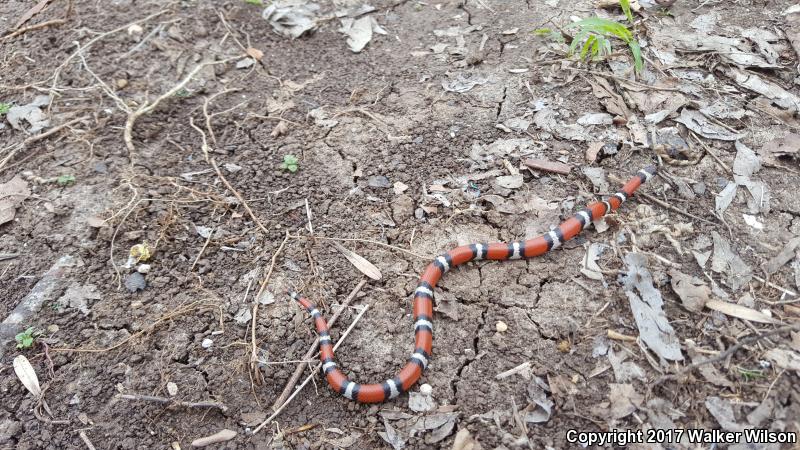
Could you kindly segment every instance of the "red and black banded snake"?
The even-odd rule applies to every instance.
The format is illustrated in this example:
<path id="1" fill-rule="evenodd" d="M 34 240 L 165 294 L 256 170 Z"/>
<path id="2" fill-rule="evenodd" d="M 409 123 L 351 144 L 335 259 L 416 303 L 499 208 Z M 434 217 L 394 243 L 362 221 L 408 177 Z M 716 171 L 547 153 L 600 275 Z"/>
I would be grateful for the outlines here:
<path id="1" fill-rule="evenodd" d="M 364 403 L 377 403 L 392 399 L 409 390 L 420 378 L 427 367 L 432 353 L 432 332 L 434 288 L 442 276 L 451 269 L 471 261 L 486 260 L 500 261 L 535 257 L 545 254 L 578 235 L 587 225 L 619 207 L 644 183 L 656 174 L 656 168 L 652 166 L 640 171 L 616 193 L 604 201 L 592 203 L 544 235 L 529 240 L 507 243 L 475 244 L 460 246 L 434 259 L 423 272 L 414 294 L 413 313 L 415 336 L 415 349 L 407 363 L 394 378 L 388 379 L 380 384 L 360 384 L 350 381 L 338 367 L 334 359 L 333 346 L 326 321 L 313 303 L 305 297 L 295 292 L 289 292 L 290 296 L 306 309 L 314 319 L 316 330 L 319 335 L 322 370 L 331 388 L 349 399 Z"/>

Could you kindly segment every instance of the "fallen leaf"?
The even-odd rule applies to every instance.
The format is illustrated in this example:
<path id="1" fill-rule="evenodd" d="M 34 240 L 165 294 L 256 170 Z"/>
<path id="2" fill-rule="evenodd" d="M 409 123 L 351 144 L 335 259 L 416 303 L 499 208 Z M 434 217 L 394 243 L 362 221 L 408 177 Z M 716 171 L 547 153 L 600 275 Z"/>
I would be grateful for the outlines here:
<path id="1" fill-rule="evenodd" d="M 777 164 L 776 158 L 781 157 L 795 157 L 800 155 L 800 134 L 792 133 L 780 138 L 774 139 L 764 144 L 758 152 L 759 154 L 766 163 Z"/>
<path id="2" fill-rule="evenodd" d="M 624 288 L 641 338 L 645 345 L 661 357 L 668 360 L 683 360 L 679 340 L 673 328 L 669 322 L 663 310 L 664 303 L 659 290 L 654 287 L 652 276 L 646 267 L 647 259 L 643 254 L 629 253 L 625 257 L 625 262 L 628 267 L 627 272 L 623 277 Z"/>
<path id="3" fill-rule="evenodd" d="M 18 175 L 9 181 L 0 185 L 0 225 L 4 224 L 14 219 L 16 212 L 16 208 L 20 206 L 24 200 L 28 198 L 31 194 L 29 187 L 27 182 Z"/>
<path id="4" fill-rule="evenodd" d="M 792 370 L 800 372 L 800 355 L 794 351 L 778 348 L 774 348 L 764 353 L 764 358 L 771 360 L 781 369 Z"/>
<path id="5" fill-rule="evenodd" d="M 583 266 L 580 270 L 582 274 L 593 280 L 600 281 L 604 281 L 602 270 L 596 262 L 600 256 L 608 247 L 607 245 L 599 243 L 592 243 L 587 250 L 583 260 Z"/>
<path id="6" fill-rule="evenodd" d="M 713 299 L 706 302 L 705 306 L 710 309 L 718 311 L 726 315 L 744 320 L 763 323 L 777 324 L 781 322 L 761 312 L 745 306 L 714 299 Z"/>
<path id="7" fill-rule="evenodd" d="M 526 408 L 526 412 L 524 416 L 524 421 L 530 423 L 545 423 L 550 419 L 554 402 L 548 398 L 549 387 L 544 380 L 536 375 L 529 384 L 527 389 L 528 399 L 531 403 L 529 408 Z"/>
<path id="8" fill-rule="evenodd" d="M 386 415 L 383 415 L 383 419 L 385 431 L 377 432 L 379 436 L 390 445 L 391 445 L 394 450 L 401 450 L 405 448 L 406 440 L 402 434 L 389 423 L 389 420 Z"/>
<path id="9" fill-rule="evenodd" d="M 594 76 L 593 78 L 592 89 L 593 93 L 602 103 L 610 114 L 620 116 L 627 120 L 631 117 L 631 113 L 622 97 L 614 89 L 605 78 Z"/>
<path id="10" fill-rule="evenodd" d="M 707 409 L 725 431 L 738 432 L 743 431 L 743 426 L 737 423 L 735 417 L 731 403 L 729 400 L 714 396 L 710 396 L 706 398 L 705 405 Z"/>
<path id="11" fill-rule="evenodd" d="M 604 169 L 600 167 L 590 167 L 586 166 L 582 168 L 583 174 L 588 178 L 596 190 L 600 192 L 610 192 L 610 187 L 606 178 L 606 174 Z"/>
<path id="12" fill-rule="evenodd" d="M 726 186 L 720 193 L 716 195 L 715 200 L 715 209 L 718 214 L 722 214 L 729 207 L 736 195 L 737 189 L 737 184 L 733 182 L 729 182 Z"/>
<path id="13" fill-rule="evenodd" d="M 35 133 L 49 126 L 51 122 L 40 108 L 50 105 L 52 98 L 47 95 L 41 95 L 34 98 L 32 102 L 26 105 L 18 106 L 12 106 L 6 114 L 6 118 L 13 128 L 19 130 L 24 130 L 29 133 Z M 23 125 L 23 121 L 27 122 L 30 126 L 27 131 Z"/>
<path id="14" fill-rule="evenodd" d="M 252 47 L 248 47 L 246 50 L 246 54 L 258 61 L 261 61 L 264 55 L 264 53 L 260 50 Z"/>
<path id="15" fill-rule="evenodd" d="M 339 32 L 344 34 L 348 37 L 346 42 L 351 51 L 355 53 L 361 52 L 373 38 L 373 33 L 386 34 L 386 31 L 382 29 L 373 16 L 365 16 L 357 19 L 349 18 L 342 18 Z"/>
<path id="16" fill-rule="evenodd" d="M 712 234 L 714 245 L 711 269 L 715 272 L 726 275 L 725 283 L 735 291 L 737 291 L 743 286 L 750 282 L 752 278 L 752 272 L 749 266 L 732 250 L 729 242 L 723 238 L 714 230 Z"/>
<path id="17" fill-rule="evenodd" d="M 709 297 L 711 291 L 704 281 L 698 278 L 685 274 L 673 268 L 669 273 L 671 278 L 671 286 L 678 296 L 686 309 L 693 312 L 698 312 L 702 310 Z"/>
<path id="18" fill-rule="evenodd" d="M 524 181 L 523 175 L 519 174 L 515 174 L 513 175 L 501 176 L 496 178 L 495 181 L 499 186 L 508 189 L 517 189 L 523 185 Z"/>
<path id="19" fill-rule="evenodd" d="M 468 92 L 476 86 L 486 84 L 489 80 L 476 75 L 474 76 L 466 76 L 462 73 L 458 73 L 455 77 L 448 80 L 442 80 L 441 84 L 444 90 L 449 92 L 464 93 Z"/>
<path id="20" fill-rule="evenodd" d="M 698 372 L 708 381 L 716 386 L 733 388 L 734 384 L 712 364 L 702 364 L 702 362 L 706 360 L 706 357 L 700 354 L 697 349 L 695 342 L 687 338 L 686 343 L 687 351 L 693 364 L 697 365 Z"/>
<path id="21" fill-rule="evenodd" d="M 628 354 L 624 352 L 617 355 L 610 346 L 607 353 L 607 357 L 614 371 L 615 379 L 618 383 L 625 383 L 636 380 L 640 380 L 644 381 L 646 379 L 646 375 L 643 369 L 635 363 L 631 361 L 626 361 Z"/>
<path id="22" fill-rule="evenodd" d="M 774 104 L 781 108 L 795 113 L 800 111 L 800 97 L 786 90 L 778 84 L 763 79 L 751 71 L 746 71 L 736 68 L 730 67 L 725 70 L 725 74 L 732 79 L 741 87 L 759 94 L 770 100 Z"/>
<path id="23" fill-rule="evenodd" d="M 684 107 L 679 118 L 674 119 L 699 135 L 709 139 L 714 139 L 726 141 L 736 141 L 744 137 L 744 134 L 732 132 L 724 128 L 709 121 L 701 112 Z"/>
<path id="24" fill-rule="evenodd" d="M 565 175 L 570 173 L 572 166 L 559 162 L 552 161 L 544 159 L 528 158 L 522 162 L 528 167 L 535 170 L 540 170 L 545 172 L 554 173 Z"/>
<path id="25" fill-rule="evenodd" d="M 18 355 L 13 361 L 14 370 L 17 376 L 27 390 L 38 400 L 42 393 L 36 373 L 32 366 L 26 357 L 22 355 Z"/>
<path id="26" fill-rule="evenodd" d="M 357 269 L 370 278 L 374 280 L 380 280 L 382 277 L 380 270 L 367 260 L 354 252 L 347 249 L 335 241 L 331 241 L 334 247 L 342 253 Z"/>
<path id="27" fill-rule="evenodd" d="M 317 25 L 316 16 L 319 9 L 319 5 L 295 0 L 282 0 L 271 2 L 269 5 L 262 13 L 262 17 L 269 22 L 274 31 L 282 35 L 293 39 L 298 38 L 304 34 L 315 29 Z"/>
<path id="28" fill-rule="evenodd" d="M 480 443 L 474 438 L 471 435 L 467 428 L 463 428 L 459 430 L 454 439 L 453 445 L 451 450 L 482 450 Z"/>
<path id="29" fill-rule="evenodd" d="M 613 419 L 621 419 L 633 413 L 642 406 L 644 400 L 644 396 L 636 391 L 632 384 L 609 383 L 609 388 L 608 397 L 610 404 L 609 411 Z"/>

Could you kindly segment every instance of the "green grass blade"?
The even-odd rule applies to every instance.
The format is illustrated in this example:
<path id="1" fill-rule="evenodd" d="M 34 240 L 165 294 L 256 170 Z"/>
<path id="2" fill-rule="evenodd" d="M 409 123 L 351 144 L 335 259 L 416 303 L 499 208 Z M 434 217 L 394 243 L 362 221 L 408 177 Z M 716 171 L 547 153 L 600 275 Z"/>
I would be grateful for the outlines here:
<path id="1" fill-rule="evenodd" d="M 634 21 L 632 13 L 630 4 L 630 0 L 618 0 L 620 1 L 620 5 L 626 16 L 631 23 L 634 23 Z"/>
<path id="2" fill-rule="evenodd" d="M 633 40 L 628 43 L 634 58 L 634 67 L 637 74 L 640 74 L 643 69 L 643 63 L 641 53 L 641 49 L 639 44 L 637 40 Z"/>
<path id="3" fill-rule="evenodd" d="M 581 50 L 580 57 L 581 60 L 585 59 L 592 45 L 596 40 L 597 39 L 595 35 L 590 35 L 586 40 Z"/>

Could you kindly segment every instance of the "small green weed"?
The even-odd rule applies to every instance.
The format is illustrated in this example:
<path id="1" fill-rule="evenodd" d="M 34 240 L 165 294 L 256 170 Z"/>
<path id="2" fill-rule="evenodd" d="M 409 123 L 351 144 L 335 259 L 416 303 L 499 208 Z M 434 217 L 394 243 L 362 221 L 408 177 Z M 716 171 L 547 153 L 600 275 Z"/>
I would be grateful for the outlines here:
<path id="1" fill-rule="evenodd" d="M 3 102 L 0 102 L 0 116 L 7 114 L 10 109 L 11 109 L 12 105 L 12 104 L 7 103 Z"/>
<path id="2" fill-rule="evenodd" d="M 633 24 L 634 21 L 632 13 L 630 4 L 630 0 L 619 0 L 620 5 L 628 20 Z"/>
<path id="3" fill-rule="evenodd" d="M 252 5 L 263 6 L 263 0 L 245 0 L 245 3 L 251 4 Z"/>
<path id="4" fill-rule="evenodd" d="M 639 42 L 634 37 L 630 30 L 624 25 L 611 20 L 593 17 L 570 24 L 565 28 L 576 28 L 577 32 L 573 38 L 569 48 L 569 53 L 574 54 L 578 46 L 582 44 L 579 56 L 581 60 L 589 57 L 596 59 L 602 56 L 608 55 L 612 53 L 610 38 L 618 38 L 627 44 L 634 58 L 634 67 L 637 73 L 641 72 L 643 64 Z"/>
<path id="5" fill-rule="evenodd" d="M 42 333 L 36 331 L 34 327 L 29 327 L 24 331 L 20 333 L 15 336 L 15 340 L 17 343 L 16 347 L 20 349 L 25 349 L 30 348 L 33 344 L 37 336 Z"/>
<path id="6" fill-rule="evenodd" d="M 753 381 L 765 377 L 763 370 L 753 369 L 746 369 L 739 366 L 737 369 L 747 383 L 748 382 Z"/>
<path id="7" fill-rule="evenodd" d="M 280 166 L 281 169 L 287 170 L 292 173 L 296 172 L 299 168 L 299 161 L 295 155 L 287 154 L 289 155 L 284 155 L 283 161 Z"/>
<path id="8" fill-rule="evenodd" d="M 61 175 L 56 178 L 56 180 L 57 184 L 62 187 L 68 186 L 73 184 L 77 181 L 76 180 L 75 176 L 71 175 Z"/>
<path id="9" fill-rule="evenodd" d="M 190 96 L 191 94 L 191 92 L 185 88 L 181 88 L 181 89 L 177 91 L 174 95 L 176 97 L 182 98 L 186 98 Z"/>

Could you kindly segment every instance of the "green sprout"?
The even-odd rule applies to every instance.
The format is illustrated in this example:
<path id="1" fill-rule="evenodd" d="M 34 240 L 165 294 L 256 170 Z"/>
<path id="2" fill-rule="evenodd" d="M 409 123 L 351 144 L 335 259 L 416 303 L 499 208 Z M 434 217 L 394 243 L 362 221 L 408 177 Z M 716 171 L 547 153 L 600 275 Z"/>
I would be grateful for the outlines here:
<path id="1" fill-rule="evenodd" d="M 614 21 L 595 17 L 591 17 L 570 24 L 565 28 L 577 28 L 577 32 L 573 38 L 569 48 L 569 54 L 574 54 L 578 46 L 582 44 L 579 56 L 583 59 L 591 58 L 595 59 L 612 53 L 610 38 L 615 37 L 626 43 L 629 47 L 634 59 L 635 72 L 640 73 L 643 67 L 640 44 L 626 26 Z"/>
<path id="2" fill-rule="evenodd" d="M 42 333 L 36 331 L 34 327 L 29 327 L 24 331 L 20 333 L 15 336 L 15 340 L 17 343 L 16 348 L 23 349 L 30 348 L 33 344 L 37 336 Z"/>
<path id="3" fill-rule="evenodd" d="M 185 88 L 181 88 L 181 89 L 177 91 L 174 95 L 175 97 L 184 98 L 189 97 L 191 94 L 191 92 Z"/>
<path id="4" fill-rule="evenodd" d="M 292 173 L 296 172 L 299 168 L 299 161 L 295 155 L 288 154 L 283 156 L 283 161 L 280 166 L 281 169 L 287 170 Z"/>
<path id="5" fill-rule="evenodd" d="M 77 181 L 76 180 L 75 176 L 71 175 L 61 175 L 56 178 L 56 181 L 58 185 L 63 187 L 68 186 L 73 184 Z"/>
<path id="6" fill-rule="evenodd" d="M 765 376 L 763 370 L 753 369 L 747 369 L 740 367 L 736 368 L 742 376 L 746 382 L 754 381 Z"/>
<path id="7" fill-rule="evenodd" d="M 633 23 L 634 21 L 632 13 L 630 4 L 630 0 L 619 0 L 620 5 L 626 16 L 629 21 L 629 22 Z"/>
<path id="8" fill-rule="evenodd" d="M 252 5 L 263 6 L 263 0 L 245 0 L 245 3 L 251 4 Z"/>
<path id="9" fill-rule="evenodd" d="M 9 110 L 10 110 L 12 106 L 10 103 L 0 102 L 0 116 L 7 114 Z"/>

